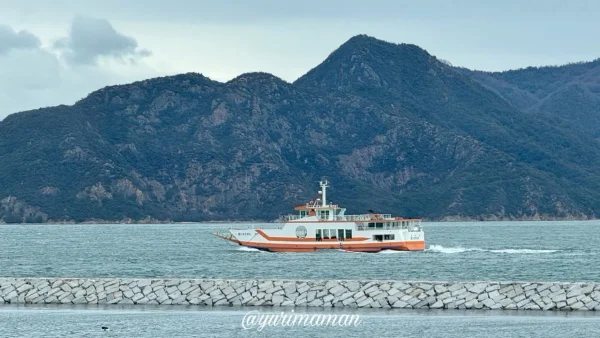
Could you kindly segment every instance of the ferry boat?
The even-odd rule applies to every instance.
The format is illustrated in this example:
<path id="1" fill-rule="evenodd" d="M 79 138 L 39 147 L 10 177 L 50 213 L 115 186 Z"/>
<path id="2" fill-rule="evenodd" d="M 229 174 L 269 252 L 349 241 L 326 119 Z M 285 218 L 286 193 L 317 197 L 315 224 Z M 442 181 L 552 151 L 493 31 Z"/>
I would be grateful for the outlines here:
<path id="1" fill-rule="evenodd" d="M 218 232 L 213 234 L 227 241 L 243 246 L 271 252 L 309 252 L 324 249 L 338 249 L 357 252 L 378 252 L 384 250 L 411 251 L 421 251 L 425 249 L 424 234 L 421 225 L 421 219 L 410 219 L 372 212 L 366 214 L 350 215 L 345 214 L 346 209 L 331 203 L 327 204 L 327 190 L 329 183 L 325 178 L 319 182 L 321 189 L 318 193 L 320 197 L 303 205 L 295 206 L 296 214 L 286 216 L 284 226 L 277 228 L 256 228 L 236 229 L 232 228 L 225 232 Z"/>

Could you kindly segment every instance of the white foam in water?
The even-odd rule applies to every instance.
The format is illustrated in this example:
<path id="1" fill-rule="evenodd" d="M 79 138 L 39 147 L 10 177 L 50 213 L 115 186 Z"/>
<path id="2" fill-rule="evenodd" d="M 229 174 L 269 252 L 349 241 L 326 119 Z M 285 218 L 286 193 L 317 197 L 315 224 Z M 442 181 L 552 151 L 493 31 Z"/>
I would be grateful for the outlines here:
<path id="1" fill-rule="evenodd" d="M 260 250 L 255 248 L 245 247 L 246 246 L 241 246 L 236 250 L 241 251 L 256 252 L 260 252 Z"/>
<path id="2" fill-rule="evenodd" d="M 560 250 L 547 250 L 539 249 L 541 250 L 529 249 L 503 249 L 501 250 L 488 250 L 491 252 L 498 253 L 517 254 L 522 253 L 526 254 L 547 253 L 553 253 L 558 251 Z"/>
<path id="3" fill-rule="evenodd" d="M 377 253 L 380 254 L 402 254 L 410 252 L 408 251 L 391 250 L 383 250 Z"/>
<path id="4" fill-rule="evenodd" d="M 431 245 L 425 250 L 428 251 L 444 253 L 460 253 L 472 251 L 482 251 L 494 253 L 519 254 L 527 254 L 550 253 L 554 253 L 560 250 L 556 250 L 540 249 L 539 250 L 533 249 L 500 249 L 490 250 L 478 248 L 449 247 L 444 247 L 440 245 Z"/>
<path id="5" fill-rule="evenodd" d="M 460 253 L 470 251 L 482 251 L 482 249 L 472 248 L 455 247 L 451 247 L 447 248 L 440 245 L 430 245 L 430 247 L 426 249 L 426 251 L 430 251 L 444 253 Z"/>

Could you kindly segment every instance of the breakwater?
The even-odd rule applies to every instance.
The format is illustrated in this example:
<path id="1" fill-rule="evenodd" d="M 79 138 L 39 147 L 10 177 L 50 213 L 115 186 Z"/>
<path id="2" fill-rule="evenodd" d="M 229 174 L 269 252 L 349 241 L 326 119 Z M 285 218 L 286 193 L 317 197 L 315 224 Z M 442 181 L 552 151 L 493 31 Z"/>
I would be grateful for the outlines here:
<path id="1" fill-rule="evenodd" d="M 600 283 L 472 282 L 452 282 L 373 280 L 278 280 L 180 279 L 58 278 L 0 278 L 0 303 L 59 304 L 154 304 L 168 305 L 245 306 L 336 307 L 369 308 L 457 309 L 553 310 L 566 311 L 577 310 L 600 311 Z"/>

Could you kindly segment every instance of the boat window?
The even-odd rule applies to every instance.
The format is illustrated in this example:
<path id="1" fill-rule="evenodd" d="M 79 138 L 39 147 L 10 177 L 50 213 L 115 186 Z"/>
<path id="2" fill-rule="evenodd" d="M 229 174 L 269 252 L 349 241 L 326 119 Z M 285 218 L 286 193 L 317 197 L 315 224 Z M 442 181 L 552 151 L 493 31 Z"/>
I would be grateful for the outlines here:
<path id="1" fill-rule="evenodd" d="M 321 229 L 316 229 L 316 241 L 321 241 L 322 237 Z"/>
<path id="2" fill-rule="evenodd" d="M 373 235 L 373 240 L 378 241 L 382 241 L 383 239 L 383 235 Z"/>
<path id="3" fill-rule="evenodd" d="M 336 234 L 336 230 L 334 229 L 330 229 L 330 237 L 331 239 L 335 239 L 337 238 Z"/>
<path id="4" fill-rule="evenodd" d="M 381 229 L 383 228 L 383 223 L 379 222 L 376 223 L 376 228 Z"/>
<path id="5" fill-rule="evenodd" d="M 344 229 L 338 229 L 338 237 L 342 242 L 344 239 L 345 232 Z"/>
<path id="6" fill-rule="evenodd" d="M 352 237 L 352 230 L 350 229 L 346 229 L 345 232 L 345 236 L 347 239 L 351 239 Z"/>
<path id="7" fill-rule="evenodd" d="M 393 234 L 387 234 L 385 235 L 384 236 L 384 240 L 393 240 L 395 239 L 395 235 Z"/>
<path id="8" fill-rule="evenodd" d="M 368 228 L 372 229 L 375 228 L 375 223 L 368 223 Z"/>
<path id="9" fill-rule="evenodd" d="M 323 239 L 329 239 L 329 229 L 323 229 Z"/>

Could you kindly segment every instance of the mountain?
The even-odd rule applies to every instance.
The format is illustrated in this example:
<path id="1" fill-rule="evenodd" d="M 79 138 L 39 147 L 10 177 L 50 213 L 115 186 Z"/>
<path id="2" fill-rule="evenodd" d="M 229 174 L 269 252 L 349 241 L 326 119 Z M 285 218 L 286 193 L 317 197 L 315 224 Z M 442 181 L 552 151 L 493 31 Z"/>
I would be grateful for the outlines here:
<path id="1" fill-rule="evenodd" d="M 516 108 L 530 114 L 538 115 L 539 118 L 548 119 L 554 123 L 569 126 L 577 132 L 583 132 L 600 142 L 600 58 L 590 62 L 582 62 L 559 66 L 536 67 L 500 72 L 494 72 L 472 71 L 464 68 L 458 70 L 471 77 L 504 99 Z"/>
<path id="2" fill-rule="evenodd" d="M 372 210 L 428 219 L 518 219 L 593 218 L 600 213 L 600 147 L 592 132 L 579 132 L 577 120 L 566 114 L 561 124 L 532 108 L 541 100 L 543 90 L 519 89 L 525 100 L 505 94 L 518 85 L 489 74 L 451 67 L 415 45 L 389 43 L 360 34 L 345 42 L 322 63 L 291 84 L 267 73 L 246 73 L 226 83 L 213 81 L 200 74 L 184 74 L 100 89 L 72 106 L 60 106 L 12 114 L 0 123 L 0 218 L 5 222 L 83 221 L 98 220 L 176 221 L 274 219 L 289 212 L 291 207 L 315 198 L 318 178 L 326 175 L 332 183 L 329 200 L 348 208 L 348 213 L 361 213 Z M 551 93 L 559 80 L 544 80 L 544 92 Z M 569 96 L 572 105 L 583 102 L 576 96 Z M 504 83 L 494 88 L 490 83 Z"/>

